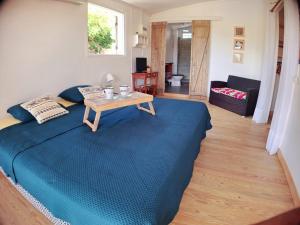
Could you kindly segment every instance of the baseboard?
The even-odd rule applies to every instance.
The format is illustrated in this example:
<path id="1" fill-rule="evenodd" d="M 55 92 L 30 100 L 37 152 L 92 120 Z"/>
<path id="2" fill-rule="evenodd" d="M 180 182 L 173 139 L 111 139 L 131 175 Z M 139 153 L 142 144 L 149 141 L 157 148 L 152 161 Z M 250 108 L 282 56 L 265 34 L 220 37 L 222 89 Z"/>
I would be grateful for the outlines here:
<path id="1" fill-rule="evenodd" d="M 189 95 L 180 94 L 174 93 L 165 93 L 161 95 L 160 96 L 172 98 L 187 99 L 189 99 Z"/>
<path id="2" fill-rule="evenodd" d="M 186 100 L 199 101 L 203 101 L 207 100 L 207 97 L 197 96 L 193 96 L 181 94 L 173 93 L 165 93 L 161 95 L 156 96 L 159 97 L 163 98 L 180 99 Z"/>
<path id="3" fill-rule="evenodd" d="M 296 188 L 295 182 L 294 181 L 292 177 L 289 169 L 285 159 L 284 158 L 282 154 L 281 150 L 280 150 L 277 155 L 285 174 L 288 184 L 289 188 L 291 192 L 292 196 L 295 206 L 300 206 L 300 196 Z"/>

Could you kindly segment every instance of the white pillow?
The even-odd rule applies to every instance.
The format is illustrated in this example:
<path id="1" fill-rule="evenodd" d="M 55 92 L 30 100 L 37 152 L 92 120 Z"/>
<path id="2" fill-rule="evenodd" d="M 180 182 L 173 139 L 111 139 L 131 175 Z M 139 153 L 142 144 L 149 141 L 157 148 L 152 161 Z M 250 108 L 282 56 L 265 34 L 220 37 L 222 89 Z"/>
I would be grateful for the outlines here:
<path id="1" fill-rule="evenodd" d="M 35 118 L 39 124 L 40 124 L 44 123 L 52 119 L 59 117 L 68 113 L 70 112 L 66 110 L 57 103 L 55 101 L 54 102 L 50 96 L 45 96 L 47 97 L 38 98 L 22 104 L 20 106 L 32 114 Z"/>
<path id="2" fill-rule="evenodd" d="M 85 99 L 92 99 L 99 98 L 103 97 L 104 93 L 103 89 L 100 87 L 99 87 L 93 86 L 95 87 L 90 87 L 78 88 L 78 89 Z"/>

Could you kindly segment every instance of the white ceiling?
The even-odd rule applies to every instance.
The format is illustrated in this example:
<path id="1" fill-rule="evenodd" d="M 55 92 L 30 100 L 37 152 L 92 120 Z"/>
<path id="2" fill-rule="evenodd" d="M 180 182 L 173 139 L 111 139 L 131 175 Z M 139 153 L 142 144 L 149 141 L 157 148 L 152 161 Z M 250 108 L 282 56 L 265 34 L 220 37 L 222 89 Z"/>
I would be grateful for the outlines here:
<path id="1" fill-rule="evenodd" d="M 188 5 L 202 2 L 213 1 L 211 0 L 123 0 L 123 1 L 133 5 L 142 9 L 150 13 L 155 13 L 169 9 Z"/>

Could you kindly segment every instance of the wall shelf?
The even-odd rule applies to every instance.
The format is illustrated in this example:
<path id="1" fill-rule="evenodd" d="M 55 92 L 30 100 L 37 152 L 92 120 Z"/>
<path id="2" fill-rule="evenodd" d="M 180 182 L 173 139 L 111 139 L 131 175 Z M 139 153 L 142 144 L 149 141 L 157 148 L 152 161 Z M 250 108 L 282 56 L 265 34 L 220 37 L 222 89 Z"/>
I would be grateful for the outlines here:
<path id="1" fill-rule="evenodd" d="M 137 33 L 135 34 L 134 43 L 134 47 L 139 48 L 147 48 L 148 42 L 148 38 L 147 36 L 142 34 Z"/>

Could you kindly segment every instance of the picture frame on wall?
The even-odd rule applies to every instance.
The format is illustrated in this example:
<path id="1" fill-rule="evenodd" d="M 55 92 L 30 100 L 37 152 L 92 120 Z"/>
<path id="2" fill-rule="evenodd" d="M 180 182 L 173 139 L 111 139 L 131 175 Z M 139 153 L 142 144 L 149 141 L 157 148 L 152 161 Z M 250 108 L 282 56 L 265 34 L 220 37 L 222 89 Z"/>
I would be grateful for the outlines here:
<path id="1" fill-rule="evenodd" d="M 234 36 L 237 37 L 245 37 L 245 28 L 240 26 L 236 26 L 235 28 L 234 26 Z"/>
<path id="2" fill-rule="evenodd" d="M 240 51 L 245 49 L 245 40 L 239 39 L 234 39 L 234 44 L 233 49 L 236 50 L 240 50 Z"/>
<path id="3" fill-rule="evenodd" d="M 233 63 L 236 63 L 243 64 L 244 58 L 244 57 L 243 53 L 235 52 L 233 54 Z"/>

